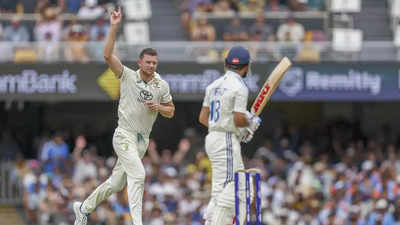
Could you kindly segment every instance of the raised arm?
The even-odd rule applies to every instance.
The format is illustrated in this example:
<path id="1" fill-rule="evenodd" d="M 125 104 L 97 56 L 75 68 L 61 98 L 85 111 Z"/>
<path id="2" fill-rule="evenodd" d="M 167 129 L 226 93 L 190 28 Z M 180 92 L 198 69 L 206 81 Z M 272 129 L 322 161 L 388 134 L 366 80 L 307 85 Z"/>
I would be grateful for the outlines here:
<path id="1" fill-rule="evenodd" d="M 110 22 L 111 26 L 106 38 L 104 52 L 104 58 L 106 62 L 114 74 L 119 78 L 121 77 L 123 71 L 123 67 L 121 62 L 119 58 L 113 53 L 114 49 L 115 41 L 117 37 L 117 33 L 120 22 L 121 24 L 122 17 L 121 8 L 120 8 L 116 11 L 111 12 L 110 17 Z"/>

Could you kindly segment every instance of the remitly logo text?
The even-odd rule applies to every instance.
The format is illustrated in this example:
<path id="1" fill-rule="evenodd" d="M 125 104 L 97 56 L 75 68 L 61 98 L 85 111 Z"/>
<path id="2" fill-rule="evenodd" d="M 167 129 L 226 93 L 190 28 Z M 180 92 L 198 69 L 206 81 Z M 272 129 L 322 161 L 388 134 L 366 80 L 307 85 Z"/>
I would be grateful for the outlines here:
<path id="1" fill-rule="evenodd" d="M 69 70 L 65 70 L 59 74 L 50 74 L 40 73 L 36 70 L 24 70 L 19 74 L 0 74 L 0 93 L 17 94 L 51 93 L 54 94 L 58 93 L 62 94 L 67 93 L 77 93 L 77 87 L 76 83 L 77 77 L 75 74 L 70 74 Z"/>

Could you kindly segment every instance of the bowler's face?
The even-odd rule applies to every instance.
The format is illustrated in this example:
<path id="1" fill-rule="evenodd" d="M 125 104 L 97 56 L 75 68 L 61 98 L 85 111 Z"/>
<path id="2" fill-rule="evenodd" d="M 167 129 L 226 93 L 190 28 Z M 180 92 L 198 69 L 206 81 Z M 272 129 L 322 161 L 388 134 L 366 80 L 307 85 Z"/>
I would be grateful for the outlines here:
<path id="1" fill-rule="evenodd" d="M 158 63 L 158 57 L 156 56 L 146 55 L 145 54 L 141 60 L 140 58 L 138 62 L 140 70 L 143 72 L 149 75 L 151 75 L 156 71 Z"/>

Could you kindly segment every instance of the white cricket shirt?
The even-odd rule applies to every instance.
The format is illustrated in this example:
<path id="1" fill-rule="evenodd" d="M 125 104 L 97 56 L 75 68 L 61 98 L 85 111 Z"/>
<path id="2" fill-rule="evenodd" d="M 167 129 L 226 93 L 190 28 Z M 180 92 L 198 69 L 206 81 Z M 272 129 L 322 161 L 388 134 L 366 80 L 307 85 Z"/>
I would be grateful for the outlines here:
<path id="1" fill-rule="evenodd" d="M 248 89 L 240 75 L 232 71 L 228 71 L 222 77 L 214 81 L 206 88 L 206 92 L 203 103 L 203 107 L 209 107 L 210 111 L 209 120 L 209 132 L 213 131 L 232 132 L 238 134 L 238 129 L 234 122 L 234 112 L 238 112 L 245 113 L 247 109 L 248 93 Z"/>
<path id="2" fill-rule="evenodd" d="M 146 101 L 150 101 L 160 103 L 168 103 L 172 101 L 172 96 L 170 95 L 169 86 L 167 82 L 161 78 L 159 74 L 154 73 L 154 78 L 147 83 L 140 78 L 139 71 L 140 70 L 134 71 L 123 65 L 123 71 L 120 79 L 121 83 L 120 88 L 120 97 L 118 111 L 118 127 L 129 132 L 133 133 L 136 138 L 137 133 L 141 134 L 143 137 L 148 138 L 152 129 L 152 127 L 158 114 L 157 112 L 151 112 L 144 103 Z"/>

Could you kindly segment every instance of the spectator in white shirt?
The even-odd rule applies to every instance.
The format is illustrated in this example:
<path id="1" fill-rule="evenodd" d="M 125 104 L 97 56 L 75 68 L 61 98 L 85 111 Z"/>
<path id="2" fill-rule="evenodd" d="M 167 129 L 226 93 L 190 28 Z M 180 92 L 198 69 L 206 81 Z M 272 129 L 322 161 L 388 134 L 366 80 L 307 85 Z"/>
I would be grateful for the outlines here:
<path id="1" fill-rule="evenodd" d="M 11 18 L 11 24 L 4 28 L 4 41 L 17 42 L 26 42 L 30 40 L 30 36 L 28 31 L 26 27 L 20 23 L 22 18 L 18 15 L 16 15 Z"/>
<path id="2" fill-rule="evenodd" d="M 93 160 L 96 157 L 87 150 L 84 150 L 86 146 L 86 140 L 84 136 L 78 136 L 76 139 L 75 143 L 75 147 L 73 152 L 73 156 L 74 160 L 76 163 L 76 165 L 74 169 L 73 182 L 76 184 L 82 184 L 85 179 L 90 178 L 96 178 L 97 176 L 97 168 Z"/>
<path id="3" fill-rule="evenodd" d="M 76 184 L 82 184 L 85 179 L 89 178 L 93 178 L 93 179 L 97 177 L 97 168 L 92 159 L 92 157 L 90 153 L 86 150 L 85 149 L 82 153 L 82 158 L 77 162 L 74 170 L 73 181 Z"/>
<path id="4" fill-rule="evenodd" d="M 50 34 L 51 38 L 50 42 L 51 41 L 60 41 L 61 37 L 61 22 L 58 18 L 57 12 L 52 8 L 47 8 L 44 12 L 43 16 L 44 17 L 37 21 L 35 28 L 35 33 L 37 42 L 38 41 L 44 41 L 48 42 L 49 41 L 47 36 Z"/>
<path id="5" fill-rule="evenodd" d="M 96 0 L 85 0 L 85 2 L 84 6 L 82 6 L 78 12 L 78 17 L 82 19 L 95 19 L 99 17 L 104 14 L 104 8 L 98 5 L 98 1 Z"/>
<path id="6" fill-rule="evenodd" d="M 300 24 L 295 21 L 294 18 L 290 17 L 289 17 L 286 23 L 283 24 L 279 26 L 278 30 L 277 35 L 279 41 L 286 41 L 288 34 L 289 36 L 290 41 L 297 42 L 301 41 L 304 38 L 305 32 L 303 25 Z"/>

